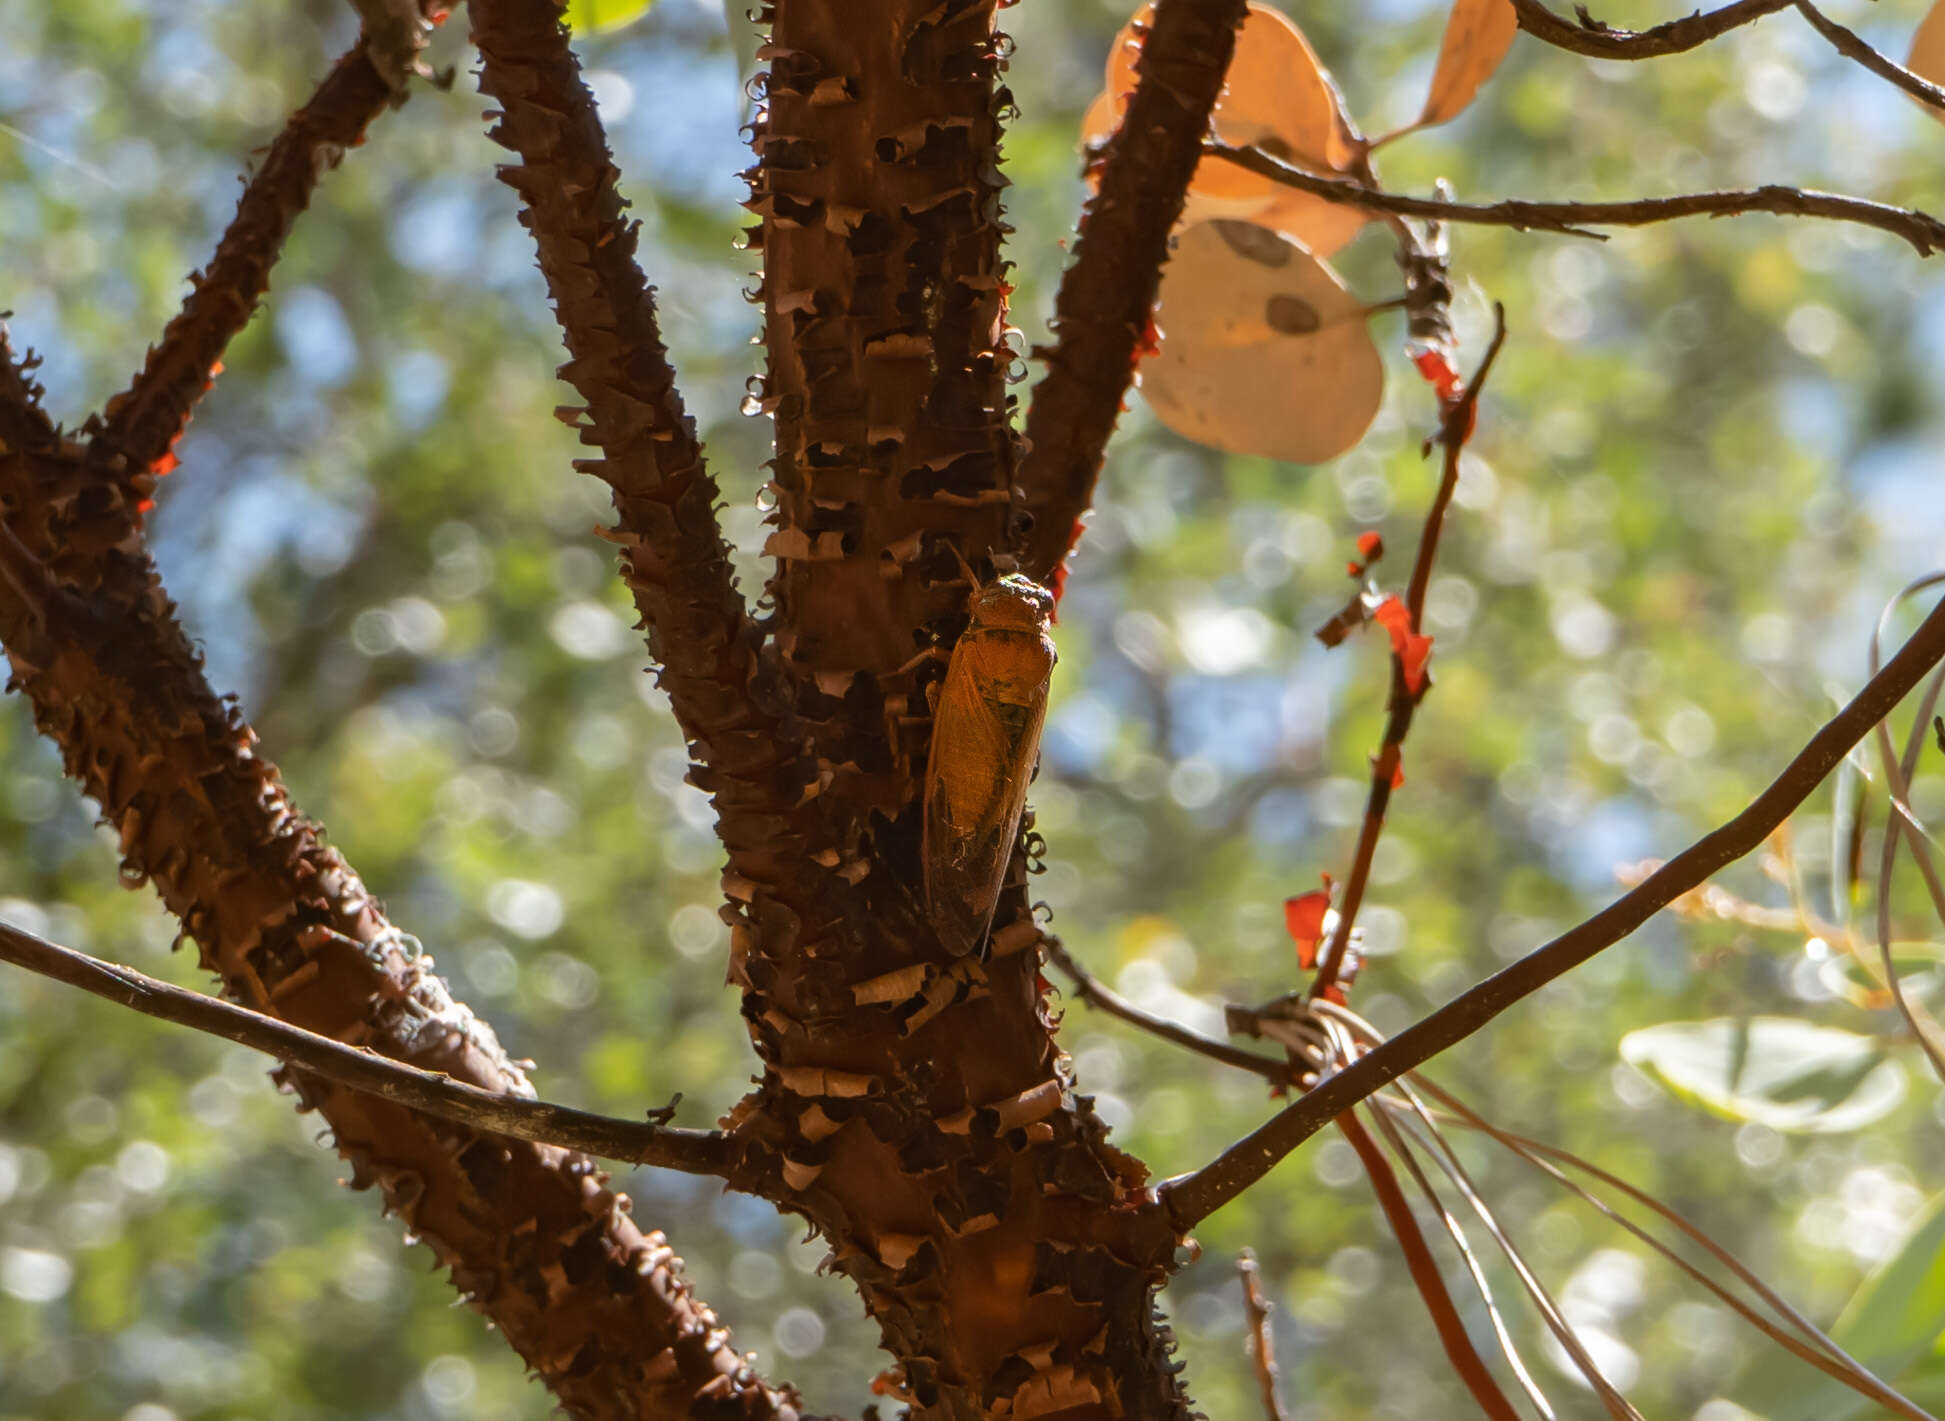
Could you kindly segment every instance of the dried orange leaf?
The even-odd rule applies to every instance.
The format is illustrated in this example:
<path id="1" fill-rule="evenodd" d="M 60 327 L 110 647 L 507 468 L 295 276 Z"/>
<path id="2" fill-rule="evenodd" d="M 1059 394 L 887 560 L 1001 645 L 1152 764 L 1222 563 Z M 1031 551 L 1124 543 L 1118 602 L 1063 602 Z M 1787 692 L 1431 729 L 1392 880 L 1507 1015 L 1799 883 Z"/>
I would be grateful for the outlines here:
<path id="1" fill-rule="evenodd" d="M 1507 55 L 1518 29 L 1517 14 L 1510 0 L 1456 0 L 1447 22 L 1427 100 L 1417 126 L 1443 124 L 1464 110 Z"/>
<path id="2" fill-rule="evenodd" d="M 1300 463 L 1318 463 L 1345 451 L 1360 439 L 1378 410 L 1383 384 L 1382 362 L 1368 330 L 1363 307 L 1329 268 L 1298 244 L 1254 224 L 1219 219 L 1183 227 L 1163 276 L 1156 318 L 1162 337 L 1160 351 L 1138 367 L 1142 393 L 1163 423 L 1183 436 L 1222 450 Z"/>
<path id="3" fill-rule="evenodd" d="M 1912 72 L 1934 84 L 1945 84 L 1945 0 L 1935 0 L 1916 32 L 1907 65 Z M 1945 121 L 1945 116 L 1927 106 L 1927 111 Z"/>

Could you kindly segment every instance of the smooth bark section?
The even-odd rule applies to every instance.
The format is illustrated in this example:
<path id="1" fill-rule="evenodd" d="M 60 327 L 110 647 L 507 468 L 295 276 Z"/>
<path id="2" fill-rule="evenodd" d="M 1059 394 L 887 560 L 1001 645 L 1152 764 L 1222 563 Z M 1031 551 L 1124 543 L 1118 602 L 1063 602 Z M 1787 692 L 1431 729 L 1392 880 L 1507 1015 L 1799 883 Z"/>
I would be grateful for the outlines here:
<path id="1" fill-rule="evenodd" d="M 1311 1134 L 1400 1076 L 1476 1032 L 1517 1002 L 1626 937 L 1663 907 L 1764 842 L 1772 831 L 1800 806 L 1844 757 L 1945 655 L 1945 602 L 1940 603 L 1884 668 L 1817 733 L 1765 791 L 1736 816 L 1694 843 L 1605 909 L 1476 986 L 1327 1079 L 1203 1168 L 1161 1184 L 1158 1203 L 1175 1227 L 1185 1232 L 1256 1182 Z"/>
<path id="2" fill-rule="evenodd" d="M 291 116 L 248 183 L 208 268 L 189 276 L 192 292 L 148 353 L 140 374 L 82 431 L 91 441 L 90 457 L 135 501 L 151 497 L 157 479 L 175 466 L 172 448 L 216 374 L 225 348 L 253 316 L 287 237 L 324 173 L 336 166 L 345 149 L 362 143 L 367 126 L 398 97 L 372 61 L 368 42 L 363 37 L 333 67 L 308 103 Z"/>
<path id="3" fill-rule="evenodd" d="M 1878 229 L 1905 240 L 1923 257 L 1945 248 L 1945 223 L 1927 213 L 1852 197 L 1778 185 L 1612 202 L 1555 202 L 1507 199 L 1485 204 L 1467 204 L 1377 191 L 1354 181 L 1316 177 L 1260 150 L 1211 142 L 1204 151 L 1277 182 L 1331 201 L 1399 215 L 1599 238 L 1588 226 L 1641 226 L 1695 216 L 1722 217 L 1758 213 L 1845 221 Z"/>
<path id="4" fill-rule="evenodd" d="M 278 1020 L 52 943 L 0 923 L 0 959 L 163 1021 L 232 1041 L 343 1086 L 470 1129 L 534 1143 L 556 1145 L 606 1158 L 725 1178 L 732 1170 L 726 1135 L 623 1120 L 520 1096 L 493 1092 L 345 1044 Z"/>
<path id="5" fill-rule="evenodd" d="M 1246 8 L 1245 0 L 1160 0 L 1136 69 L 1140 80 L 1100 170 L 1100 187 L 1083 212 L 1072 261 L 1060 283 L 1052 326 L 1057 342 L 1044 355 L 1045 373 L 1035 387 L 1026 423 L 1027 448 L 1019 481 L 1032 519 L 1020 551 L 1021 570 L 1042 582 L 1054 579 L 1077 538 L 1079 521 L 1091 505 L 1098 473 L 1149 329 L 1170 232 L 1182 211 L 1186 188 L 1198 162 Z"/>
<path id="6" fill-rule="evenodd" d="M 1713 11 L 1696 13 L 1637 32 L 1612 28 L 1588 16 L 1585 8 L 1579 10 L 1579 23 L 1566 20 L 1537 0 L 1512 0 L 1521 28 L 1549 44 L 1591 57 L 1620 60 L 1644 60 L 1680 53 L 1697 47 L 1729 31 L 1791 6 L 1794 0 L 1740 0 Z"/>
<path id="7" fill-rule="evenodd" d="M 685 410 L 661 337 L 653 294 L 636 259 L 637 225 L 629 220 L 600 120 L 553 0 L 473 0 L 468 13 L 482 58 L 481 91 L 502 105 L 489 136 L 520 159 L 499 169 L 499 177 L 521 197 L 520 221 L 531 233 L 571 360 L 558 371 L 586 403 L 560 412 L 603 457 L 576 462 L 576 469 L 599 476 L 611 486 L 618 525 L 605 535 L 621 547 L 621 564 L 665 688 L 694 757 L 723 775 L 746 776 L 767 773 L 783 755 L 777 718 L 758 705 L 758 634 L 738 590 L 715 510 L 721 492 L 705 467 L 693 420 Z"/>
<path id="8" fill-rule="evenodd" d="M 302 1027 L 502 1095 L 532 1092 L 487 1025 L 454 999 L 415 942 L 390 923 L 354 872 L 296 807 L 235 706 L 214 693 L 142 546 L 129 503 L 87 465 L 84 449 L 61 439 L 33 403 L 39 394 L 0 347 L 0 502 L 7 536 L 0 546 L 0 637 L 39 726 L 121 839 L 124 881 L 149 880 L 236 1001 Z M 294 1072 L 287 1083 L 326 1120 L 355 1187 L 381 1186 L 387 1203 L 450 1270 L 456 1289 L 506 1334 L 569 1415 L 591 1421 L 732 1417 L 740 1421 L 795 1421 L 797 1400 L 756 1378 L 708 1308 L 695 1299 L 665 1238 L 639 1229 L 587 1157 L 435 1122 L 390 1102 Z"/>

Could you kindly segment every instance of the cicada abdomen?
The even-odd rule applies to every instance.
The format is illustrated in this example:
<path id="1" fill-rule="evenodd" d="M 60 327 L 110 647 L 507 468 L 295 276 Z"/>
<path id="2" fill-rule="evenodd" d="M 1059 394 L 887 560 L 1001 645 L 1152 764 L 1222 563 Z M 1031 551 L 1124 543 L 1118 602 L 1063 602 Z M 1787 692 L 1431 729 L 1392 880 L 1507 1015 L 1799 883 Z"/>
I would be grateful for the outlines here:
<path id="1" fill-rule="evenodd" d="M 970 623 L 954 648 L 936 706 L 925 786 L 923 858 L 928 909 L 941 940 L 951 954 L 963 956 L 979 949 L 987 933 L 1021 821 L 1042 730 L 1056 652 L 1048 627 L 1054 604 L 1050 592 L 1025 577 L 1011 574 L 975 590 Z"/>

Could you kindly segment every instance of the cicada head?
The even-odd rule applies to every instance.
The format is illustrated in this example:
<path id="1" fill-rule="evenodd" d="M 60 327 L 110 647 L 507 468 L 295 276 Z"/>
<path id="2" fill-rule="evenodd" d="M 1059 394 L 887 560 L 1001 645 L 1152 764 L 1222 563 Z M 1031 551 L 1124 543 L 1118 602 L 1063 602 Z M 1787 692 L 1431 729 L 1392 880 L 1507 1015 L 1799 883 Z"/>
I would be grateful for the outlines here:
<path id="1" fill-rule="evenodd" d="M 1038 632 L 1043 631 L 1054 609 L 1054 600 L 1051 593 L 1039 584 L 1020 574 L 1008 574 L 979 588 L 972 599 L 969 632 L 1003 630 Z"/>

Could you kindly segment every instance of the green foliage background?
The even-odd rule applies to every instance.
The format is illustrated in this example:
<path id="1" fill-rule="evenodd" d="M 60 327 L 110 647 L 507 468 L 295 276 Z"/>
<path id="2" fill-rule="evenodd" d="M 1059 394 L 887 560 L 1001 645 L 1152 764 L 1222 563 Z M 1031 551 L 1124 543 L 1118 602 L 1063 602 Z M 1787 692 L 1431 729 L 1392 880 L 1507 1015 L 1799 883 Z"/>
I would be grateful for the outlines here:
<path id="1" fill-rule="evenodd" d="M 753 1064 L 722 971 L 715 841 L 608 565 L 598 486 L 569 472 L 555 329 L 466 75 L 448 95 L 424 87 L 331 177 L 184 445 L 155 520 L 158 557 L 220 685 L 236 689 L 297 795 L 555 1099 L 630 1115 L 684 1091 L 683 1120 L 703 1121 L 738 1097 Z M 1454 236 L 1472 359 L 1495 297 L 1512 325 L 1431 594 L 1437 688 L 1420 716 L 1372 894 L 1362 1010 L 1394 1030 L 1612 895 L 1616 865 L 1671 852 L 1743 804 L 1862 675 L 1865 635 L 1883 597 L 1940 561 L 1941 276 L 1887 236 L 1757 217 L 1620 234 L 1606 245 L 1478 228 Z M 1295 984 L 1279 901 L 1346 867 L 1386 678 L 1376 644 L 1325 653 L 1307 634 L 1349 592 L 1342 567 L 1357 531 L 1381 528 L 1400 579 L 1435 475 L 1417 454 L 1431 400 L 1400 357 L 1397 317 L 1378 316 L 1393 389 L 1361 448 L 1314 471 L 1212 454 L 1169 436 L 1134 399 L 1062 614 L 1057 699 L 1034 803 L 1051 851 L 1042 891 L 1069 946 L 1130 996 L 1209 1028 L 1223 1000 L 1262 1000 Z M 251 1057 L 23 976 L 0 982 L 0 1419 L 542 1418 L 548 1399 L 340 1172 Z M 238 171 L 351 37 L 344 4 L 0 0 L 0 294 L 17 340 L 43 350 L 51 409 L 72 423 L 122 385 L 230 214 Z M 1830 997 L 1800 936 L 1664 917 L 1438 1063 L 1436 1075 L 1507 1125 L 1589 1154 L 1687 1211 L 1824 1320 L 1916 1220 L 1945 1163 L 1937 1089 L 1907 1046 L 1892 1049 L 1909 1087 L 1893 1112 L 1858 1132 L 1784 1136 L 1682 1103 L 1619 1061 L 1623 1034 L 1661 1021 L 1776 1014 L 1891 1039 L 1895 1022 Z M 1945 132 L 1782 15 L 1696 54 L 1637 67 L 1578 61 L 1524 40 L 1468 116 L 1382 155 L 1388 182 L 1418 192 L 1445 174 L 1463 197 L 1635 195 L 1778 180 L 1936 207 Z M 642 23 L 586 41 L 690 403 L 706 433 L 740 545 L 757 547 L 766 425 L 738 411 L 758 359 L 740 229 L 737 44 L 709 0 L 664 0 Z M 1198 1403 L 1217 1418 L 1254 1414 L 1232 1255 L 1254 1245 L 1274 1292 L 1286 1397 L 1298 1419 L 1465 1413 L 1346 1145 L 1323 1136 L 1210 1226 L 1170 1297 Z M 1728 1421 L 1796 1367 L 1597 1219 L 1468 1140 L 1460 1151 L 1646 1415 Z M 879 1360 L 849 1288 L 812 1276 L 822 1252 L 760 1202 L 638 1172 L 637 1217 L 667 1228 L 742 1344 L 824 1410 L 857 1414 Z M 0 917 L 187 984 L 203 980 L 148 895 L 117 890 L 113 848 L 14 698 L 0 717 Z M 1019 324 L 1038 342 L 1081 190 L 1072 137 L 1123 9 L 1094 0 L 1039 0 L 1007 12 L 1020 119 L 1007 144 Z M 1167 1175 L 1201 1162 L 1270 1109 L 1256 1083 L 1162 1049 L 1072 1006 L 1063 1037 L 1122 1142 Z M 1369 132 L 1416 113 L 1444 13 L 1422 0 L 1296 9 Z M 1924 1270 L 1892 1300 L 1911 1366 L 1940 1386 L 1944 1282 Z M 1920 16 L 1915 0 L 1832 8 L 1897 54 Z M 1827 902 L 1828 792 L 1794 834 L 1812 898 Z M 1395 294 L 1385 239 L 1369 234 L 1339 264 L 1369 300 Z M 1595 1405 L 1554 1369 L 1526 1313 L 1515 1328 L 1574 1415 Z M 1724 881 L 1767 905 L 1783 894 L 1745 864 Z M 1935 754 L 1914 792 L 1920 814 L 1945 809 Z M 1617 3 L 1603 19 L 1642 24 L 1669 12 Z M 1904 937 L 1927 934 L 1919 900 L 1899 900 Z M 440 35 L 434 62 L 469 64 L 457 32 Z"/>

